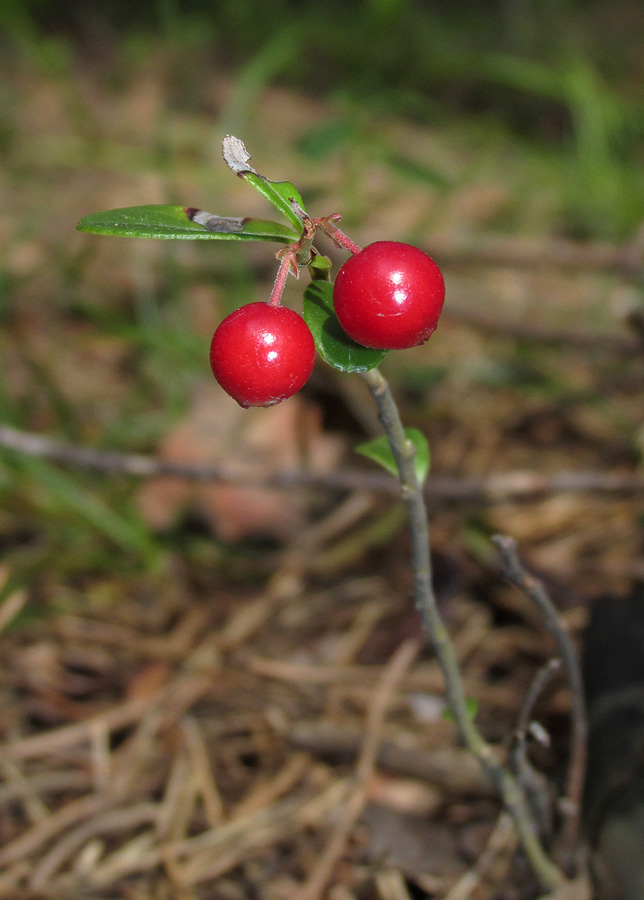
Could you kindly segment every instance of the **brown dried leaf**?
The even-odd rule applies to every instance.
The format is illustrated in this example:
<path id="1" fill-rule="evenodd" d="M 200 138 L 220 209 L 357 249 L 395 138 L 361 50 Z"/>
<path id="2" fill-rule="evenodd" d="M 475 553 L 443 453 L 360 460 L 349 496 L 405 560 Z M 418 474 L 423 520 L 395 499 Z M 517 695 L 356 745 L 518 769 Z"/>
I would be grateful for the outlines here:
<path id="1" fill-rule="evenodd" d="M 443 823 L 429 820 L 425 817 L 404 815 L 388 807 L 371 805 L 365 809 L 362 820 L 370 829 L 370 838 L 366 848 L 368 858 L 381 861 L 385 857 L 389 866 L 399 869 L 406 875 L 412 877 L 422 873 L 437 875 L 453 875 L 462 873 L 466 867 L 458 852 L 454 831 Z"/>
<path id="2" fill-rule="evenodd" d="M 161 479 L 149 482 L 139 492 L 139 505 L 147 521 L 155 528 L 168 527 L 181 511 L 192 506 L 204 516 L 217 536 L 226 541 L 236 541 L 248 536 L 269 536 L 284 539 L 301 528 L 305 519 L 307 503 L 304 494 L 242 486 L 244 478 L 254 481 L 276 471 L 300 467 L 305 463 L 318 471 L 331 471 L 339 462 L 344 446 L 342 439 L 322 433 L 319 410 L 297 396 L 267 409 L 242 409 L 217 387 L 208 385 L 199 391 L 187 416 L 167 435 L 160 448 L 161 458 L 177 463 L 221 465 L 238 476 L 242 483 L 211 482 L 194 485 L 170 479 Z"/>

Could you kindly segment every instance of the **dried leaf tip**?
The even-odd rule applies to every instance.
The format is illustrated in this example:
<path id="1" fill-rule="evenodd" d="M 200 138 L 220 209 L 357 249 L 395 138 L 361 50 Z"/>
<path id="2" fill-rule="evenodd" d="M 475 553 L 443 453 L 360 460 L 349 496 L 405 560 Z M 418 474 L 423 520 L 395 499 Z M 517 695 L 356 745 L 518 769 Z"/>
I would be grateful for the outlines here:
<path id="1" fill-rule="evenodd" d="M 223 138 L 222 145 L 222 155 L 226 164 L 235 174 L 240 175 L 246 172 L 258 174 L 249 164 L 250 156 L 243 142 L 238 138 L 232 135 L 227 135 Z"/>

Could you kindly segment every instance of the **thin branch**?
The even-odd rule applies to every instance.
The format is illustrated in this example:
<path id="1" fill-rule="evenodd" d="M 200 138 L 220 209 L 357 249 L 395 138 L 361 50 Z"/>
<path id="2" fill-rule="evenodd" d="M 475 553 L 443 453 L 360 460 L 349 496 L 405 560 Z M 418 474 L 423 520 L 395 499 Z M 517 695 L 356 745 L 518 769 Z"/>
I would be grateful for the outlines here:
<path id="1" fill-rule="evenodd" d="M 644 268 L 644 249 L 639 242 L 630 244 L 617 245 L 606 242 L 579 243 L 558 238 L 554 241 L 500 237 L 480 239 L 469 239 L 465 242 L 446 237 L 442 239 L 435 237 L 427 242 L 423 249 L 440 260 L 442 266 L 455 265 L 497 265 L 521 268 L 542 268 L 583 269 L 587 271 L 607 271 L 616 273 L 625 278 L 640 278 Z"/>
<path id="2" fill-rule="evenodd" d="M 643 349 L 641 335 L 634 329 L 630 332 L 625 329 L 608 331 L 554 328 L 550 325 L 537 322 L 528 322 L 502 314 L 493 314 L 474 303 L 468 303 L 466 296 L 461 298 L 460 304 L 451 304 L 444 314 L 444 320 L 464 325 L 496 336 L 505 335 L 518 340 L 548 344 L 563 344 L 567 347 L 617 354 L 635 354 Z"/>
<path id="3" fill-rule="evenodd" d="M 540 726 L 537 730 L 537 723 L 531 720 L 534 707 L 540 696 L 556 674 L 561 671 L 562 665 L 560 658 L 553 658 L 538 670 L 525 696 L 519 713 L 515 735 L 515 743 L 511 754 L 512 768 L 524 790 L 532 808 L 535 819 L 540 825 L 541 834 L 552 836 L 552 806 L 548 783 L 544 775 L 535 768 L 529 760 L 527 748 L 528 733 L 538 738 L 543 745 L 549 745 L 550 739 L 548 733 Z"/>
<path id="4" fill-rule="evenodd" d="M 443 673 L 449 705 L 464 744 L 496 784 L 506 809 L 512 817 L 525 853 L 542 887 L 552 889 L 565 883 L 564 875 L 547 856 L 536 833 L 535 825 L 523 791 L 513 776 L 500 762 L 493 749 L 484 739 L 473 722 L 468 707 L 458 660 L 454 648 L 439 612 L 433 588 L 428 521 L 423 493 L 416 476 L 414 464 L 414 446 L 406 438 L 398 410 L 386 380 L 376 368 L 361 376 L 369 388 L 377 406 L 380 420 L 387 437 L 398 468 L 402 499 L 407 510 L 411 535 L 415 601 L 424 626 L 430 636 Z"/>
<path id="5" fill-rule="evenodd" d="M 558 657 L 550 660 L 538 670 L 526 694 L 519 713 L 516 731 L 518 743 L 525 749 L 526 737 L 529 730 L 533 710 L 536 703 L 546 687 L 560 670 L 562 663 Z"/>
<path id="6" fill-rule="evenodd" d="M 577 840 L 586 761 L 587 719 L 582 679 L 579 663 L 566 626 L 560 617 L 555 606 L 541 582 L 525 570 L 519 559 L 515 541 L 507 536 L 497 535 L 491 538 L 501 553 L 505 577 L 522 591 L 538 608 L 545 624 L 555 641 L 571 692 L 572 735 L 568 777 L 566 789 L 566 808 L 569 812 L 563 834 L 564 847 L 571 853 Z"/>
<path id="7" fill-rule="evenodd" d="M 68 857 L 79 851 L 90 838 L 99 835 L 108 835 L 115 832 L 126 831 L 144 825 L 153 824 L 157 821 L 160 811 L 159 803 L 142 802 L 130 807 L 109 810 L 104 809 L 96 812 L 60 838 L 54 845 L 38 862 L 30 879 L 30 887 L 34 892 L 43 891 L 52 880 L 54 875 Z"/>
<path id="8" fill-rule="evenodd" d="M 445 743 L 430 749 L 419 743 L 411 745 L 389 732 L 384 735 L 378 748 L 377 766 L 393 774 L 426 782 L 453 798 L 471 797 L 497 800 L 498 793 L 494 784 L 471 754 L 461 747 Z M 359 754 L 364 738 L 363 730 L 346 724 L 334 725 L 327 722 L 320 723 L 308 720 L 295 723 L 283 733 L 292 746 L 326 760 L 348 762 Z"/>
<path id="9" fill-rule="evenodd" d="M 309 470 L 290 469 L 260 475 L 237 471 L 226 466 L 173 463 L 153 456 L 96 450 L 71 444 L 34 433 L 0 425 L 0 447 L 25 455 L 48 460 L 57 464 L 140 478 L 170 478 L 187 481 L 208 481 L 276 489 L 291 489 L 303 487 L 343 490 L 366 490 L 390 494 L 399 494 L 398 482 L 386 473 L 345 469 L 330 473 L 319 473 Z M 609 473 L 594 471 L 565 471 L 549 475 L 520 470 L 512 472 L 493 474 L 480 478 L 449 476 L 430 476 L 424 491 L 427 499 L 438 502 L 495 504 L 509 501 L 520 502 L 531 501 L 554 494 L 568 492 L 592 492 L 611 495 L 626 496 L 644 492 L 644 473 Z"/>

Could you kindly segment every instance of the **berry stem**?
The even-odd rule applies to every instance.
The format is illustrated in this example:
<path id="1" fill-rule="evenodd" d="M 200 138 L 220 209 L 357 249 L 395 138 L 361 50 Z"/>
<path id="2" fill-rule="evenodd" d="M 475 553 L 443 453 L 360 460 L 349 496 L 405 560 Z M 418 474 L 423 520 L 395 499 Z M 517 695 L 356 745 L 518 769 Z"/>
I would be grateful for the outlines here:
<path id="1" fill-rule="evenodd" d="M 300 244 L 308 238 L 313 238 L 317 230 L 321 230 L 338 246 L 349 251 L 353 255 L 360 253 L 362 248 L 354 242 L 342 231 L 334 224 L 342 219 L 340 214 L 335 213 L 328 216 L 311 218 L 294 199 L 291 199 L 291 204 L 295 212 L 302 221 L 304 230 Z"/>
<path id="2" fill-rule="evenodd" d="M 374 368 L 360 376 L 368 387 L 377 406 L 379 418 L 388 440 L 398 468 L 402 499 L 407 511 L 412 541 L 412 556 L 415 601 L 424 626 L 432 641 L 444 677 L 449 705 L 465 746 L 479 762 L 498 789 L 505 807 L 512 817 L 525 853 L 542 888 L 551 891 L 564 884 L 566 880 L 562 872 L 547 856 L 540 841 L 525 793 L 515 778 L 500 762 L 492 746 L 487 743 L 475 725 L 468 709 L 462 678 L 455 649 L 440 615 L 433 587 L 428 518 L 422 487 L 418 481 L 414 465 L 414 445 L 406 438 L 398 409 L 388 384 L 378 369 Z"/>
<path id="3" fill-rule="evenodd" d="M 334 220 L 339 221 L 340 215 L 332 215 L 327 217 L 313 219 L 312 221 L 314 226 L 322 231 L 338 246 L 348 251 L 353 255 L 360 253 L 363 249 L 354 242 L 342 231 L 334 224 Z"/>
<path id="4" fill-rule="evenodd" d="M 290 246 L 284 251 L 280 251 L 281 259 L 274 283 L 268 302 L 268 304 L 275 307 L 279 307 L 287 278 L 290 271 L 297 273 L 297 266 L 295 257 L 295 253 Z"/>

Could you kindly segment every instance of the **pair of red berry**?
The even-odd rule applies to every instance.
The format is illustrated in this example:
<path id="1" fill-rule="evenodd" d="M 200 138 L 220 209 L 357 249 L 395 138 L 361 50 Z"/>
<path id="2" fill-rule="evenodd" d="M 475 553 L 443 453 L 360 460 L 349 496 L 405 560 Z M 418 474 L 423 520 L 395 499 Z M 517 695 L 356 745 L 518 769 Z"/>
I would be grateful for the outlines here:
<path id="1" fill-rule="evenodd" d="M 343 328 L 352 339 L 363 346 L 380 349 L 403 349 L 422 344 L 435 330 L 444 300 L 444 282 L 439 268 L 429 256 L 415 247 L 397 242 L 384 241 L 371 244 L 345 262 L 338 272 L 333 291 L 334 310 Z M 211 369 L 220 385 L 243 407 L 272 405 L 291 396 L 304 386 L 313 369 L 315 349 L 313 337 L 304 319 L 291 309 L 257 301 L 240 308 L 224 319 L 214 334 L 210 352 Z"/>

